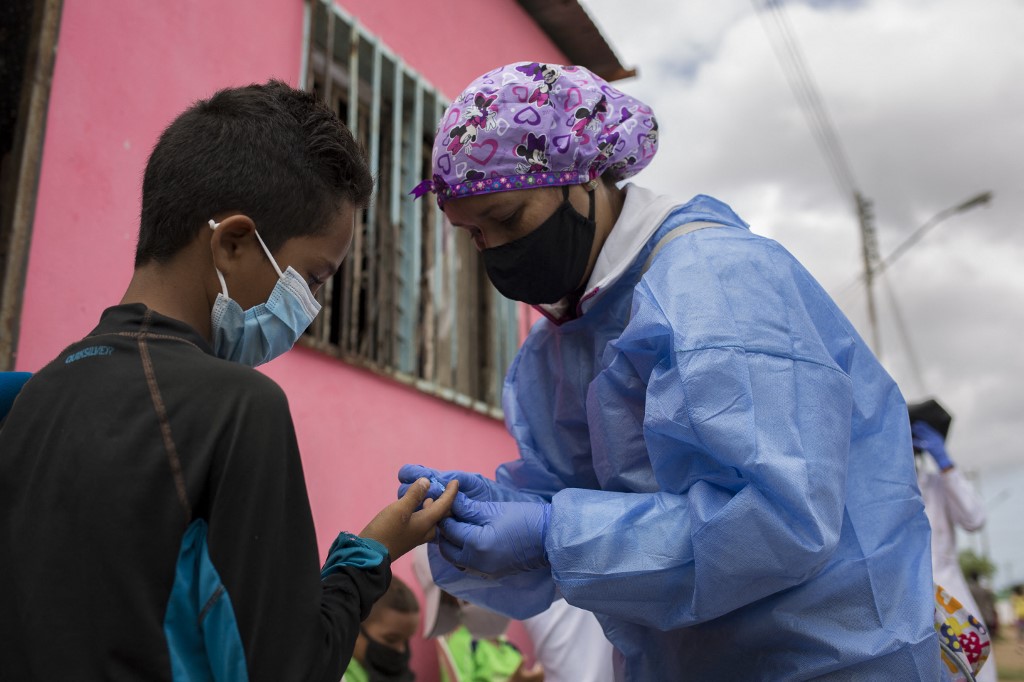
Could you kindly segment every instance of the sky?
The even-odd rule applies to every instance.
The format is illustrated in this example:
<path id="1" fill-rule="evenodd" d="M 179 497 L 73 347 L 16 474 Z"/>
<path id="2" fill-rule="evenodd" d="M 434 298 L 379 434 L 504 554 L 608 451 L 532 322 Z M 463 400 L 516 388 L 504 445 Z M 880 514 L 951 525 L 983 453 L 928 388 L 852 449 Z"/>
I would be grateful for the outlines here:
<path id="1" fill-rule="evenodd" d="M 909 402 L 935 396 L 954 417 L 947 445 L 956 464 L 974 476 L 989 507 L 988 540 L 1000 572 L 996 581 L 1024 580 L 1024 261 L 1024 45 L 1024 0 L 987 0 L 979 4 L 953 0 L 789 0 L 783 9 L 840 141 L 857 188 L 873 205 L 882 258 L 934 216 L 982 192 L 993 192 L 992 202 L 940 221 L 886 270 L 876 286 L 881 359 Z M 851 198 L 840 191 L 802 113 L 752 0 L 581 0 L 624 64 L 639 69 L 639 76 L 616 84 L 653 107 L 661 133 L 659 154 L 635 182 L 683 198 L 704 192 L 727 202 L 760 234 L 776 239 L 795 255 L 833 296 L 865 339 L 872 339 L 864 286 L 852 284 L 863 271 L 859 228 Z"/>

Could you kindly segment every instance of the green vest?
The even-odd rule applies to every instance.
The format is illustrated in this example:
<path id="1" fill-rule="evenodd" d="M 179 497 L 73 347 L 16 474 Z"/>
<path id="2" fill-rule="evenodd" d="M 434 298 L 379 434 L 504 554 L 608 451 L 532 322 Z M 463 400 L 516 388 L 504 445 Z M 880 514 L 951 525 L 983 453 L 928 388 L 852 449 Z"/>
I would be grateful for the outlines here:
<path id="1" fill-rule="evenodd" d="M 357 660 L 353 656 L 342 678 L 342 682 L 369 682 L 369 677 L 366 671 Z"/>
<path id="2" fill-rule="evenodd" d="M 441 677 L 441 682 L 506 682 L 522 663 L 522 656 L 516 647 L 502 637 L 497 640 L 474 640 L 466 627 L 462 626 L 456 630 L 438 640 L 438 652 Z M 449 666 L 445 662 L 450 661 L 456 676 L 454 680 L 448 673 Z"/>

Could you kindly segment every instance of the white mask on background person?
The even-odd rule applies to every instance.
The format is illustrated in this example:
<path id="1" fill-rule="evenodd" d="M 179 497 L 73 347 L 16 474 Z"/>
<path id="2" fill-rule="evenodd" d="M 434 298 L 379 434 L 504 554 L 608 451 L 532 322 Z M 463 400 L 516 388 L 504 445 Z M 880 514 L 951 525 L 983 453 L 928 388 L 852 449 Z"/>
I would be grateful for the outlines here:
<path id="1" fill-rule="evenodd" d="M 283 273 L 260 236 L 256 231 L 257 238 L 279 277 L 267 301 L 244 311 L 238 303 L 229 297 L 225 279 L 220 270 L 215 267 L 222 288 L 211 310 L 211 325 L 214 352 L 220 358 L 254 367 L 264 364 L 288 351 L 316 317 L 321 308 L 303 278 L 290 266 Z M 211 219 L 208 224 L 215 231 L 220 224 Z"/>
<path id="2" fill-rule="evenodd" d="M 467 602 L 460 602 L 460 608 L 461 622 L 469 631 L 472 636 L 477 639 L 496 639 L 505 633 L 510 623 L 510 618 L 480 606 Z"/>

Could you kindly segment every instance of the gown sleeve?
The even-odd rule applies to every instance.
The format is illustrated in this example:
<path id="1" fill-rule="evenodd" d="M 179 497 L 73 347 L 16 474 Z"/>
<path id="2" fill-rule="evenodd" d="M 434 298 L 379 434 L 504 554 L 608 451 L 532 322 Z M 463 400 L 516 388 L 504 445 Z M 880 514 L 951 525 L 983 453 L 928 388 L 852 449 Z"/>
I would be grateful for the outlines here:
<path id="1" fill-rule="evenodd" d="M 957 467 L 938 474 L 943 491 L 948 516 L 952 522 L 969 532 L 975 532 L 984 526 L 986 518 L 984 506 L 961 472 Z"/>

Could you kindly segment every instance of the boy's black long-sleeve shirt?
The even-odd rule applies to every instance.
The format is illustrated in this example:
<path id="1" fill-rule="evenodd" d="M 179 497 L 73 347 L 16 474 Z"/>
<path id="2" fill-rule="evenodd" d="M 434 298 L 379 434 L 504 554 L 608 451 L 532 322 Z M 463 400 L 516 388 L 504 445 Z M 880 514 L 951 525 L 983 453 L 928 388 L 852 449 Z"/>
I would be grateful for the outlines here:
<path id="1" fill-rule="evenodd" d="M 351 655 L 360 623 L 391 580 L 388 557 L 371 567 L 347 565 L 335 551 L 321 580 L 316 538 L 287 398 L 273 381 L 252 369 L 215 358 L 206 342 L 190 327 L 137 304 L 109 308 L 92 334 L 68 348 L 27 383 L 0 430 L 0 680 L 176 680 L 180 679 L 339 680 Z"/>

